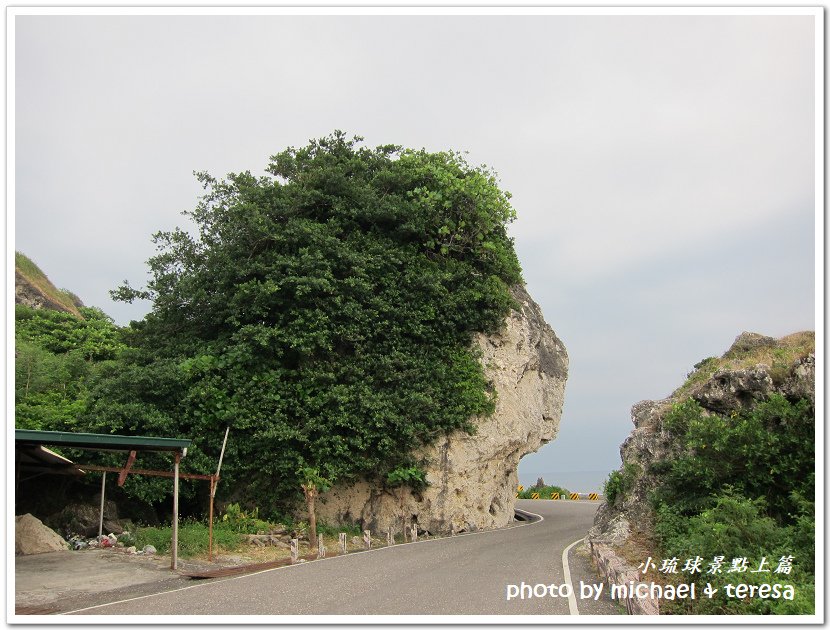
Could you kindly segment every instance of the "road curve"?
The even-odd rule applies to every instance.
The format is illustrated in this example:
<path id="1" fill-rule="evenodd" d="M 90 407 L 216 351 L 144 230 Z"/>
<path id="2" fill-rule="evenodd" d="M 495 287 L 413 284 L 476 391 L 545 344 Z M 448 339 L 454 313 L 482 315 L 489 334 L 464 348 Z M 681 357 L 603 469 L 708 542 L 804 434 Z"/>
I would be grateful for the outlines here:
<path id="1" fill-rule="evenodd" d="M 482 615 L 570 615 L 567 597 L 506 598 L 507 584 L 563 584 L 562 550 L 586 534 L 599 504 L 585 501 L 546 501 L 519 500 L 517 508 L 541 515 L 544 519 L 505 529 L 382 548 L 237 577 L 195 581 L 182 589 L 97 606 L 67 613 L 81 615 Z"/>

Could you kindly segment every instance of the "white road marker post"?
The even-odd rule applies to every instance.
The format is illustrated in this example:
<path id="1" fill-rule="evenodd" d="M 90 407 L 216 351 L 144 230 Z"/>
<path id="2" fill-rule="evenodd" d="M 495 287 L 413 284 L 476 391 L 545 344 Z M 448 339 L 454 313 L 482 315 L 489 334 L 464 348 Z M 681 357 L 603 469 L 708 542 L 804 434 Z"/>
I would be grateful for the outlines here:
<path id="1" fill-rule="evenodd" d="M 318 536 L 318 550 L 317 555 L 318 559 L 325 558 L 326 554 L 326 549 L 323 538 L 322 534 Z"/>
<path id="2" fill-rule="evenodd" d="M 370 530 L 364 530 L 363 540 L 364 542 L 364 546 L 367 550 L 371 548 L 371 535 Z"/>
<path id="3" fill-rule="evenodd" d="M 297 563 L 298 559 L 298 552 L 299 540 L 296 538 L 290 540 L 290 545 L 291 563 L 293 564 Z"/>
<path id="4" fill-rule="evenodd" d="M 342 532 L 339 535 L 339 543 L 341 554 L 345 555 L 347 552 L 347 534 Z"/>
<path id="5" fill-rule="evenodd" d="M 418 538 L 418 530 L 417 525 L 412 525 L 411 530 L 411 541 L 413 542 L 417 542 Z"/>
<path id="6" fill-rule="evenodd" d="M 389 527 L 387 533 L 387 546 L 391 546 L 395 544 L 392 529 L 393 528 Z"/>

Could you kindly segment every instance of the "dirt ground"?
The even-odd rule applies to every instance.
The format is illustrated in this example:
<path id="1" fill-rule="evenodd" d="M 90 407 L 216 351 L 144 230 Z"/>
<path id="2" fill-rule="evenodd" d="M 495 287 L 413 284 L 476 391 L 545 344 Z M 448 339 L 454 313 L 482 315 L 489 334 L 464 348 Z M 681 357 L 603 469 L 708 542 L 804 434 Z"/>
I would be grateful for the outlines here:
<path id="1" fill-rule="evenodd" d="M 219 552 L 209 562 L 206 556 L 179 558 L 177 572 L 171 570 L 171 559 L 169 555 L 131 555 L 120 549 L 88 549 L 77 551 L 62 551 L 15 557 L 15 612 L 21 615 L 46 615 L 60 613 L 127 598 L 175 589 L 192 583 L 191 578 L 184 574 L 200 574 L 222 569 L 282 561 L 289 562 L 289 551 L 275 547 L 259 547 L 251 546 L 234 553 Z M 313 559 L 306 541 L 300 544 L 300 554 L 307 562 Z M 337 555 L 336 540 L 326 540 L 327 555 Z M 348 542 L 348 552 L 358 551 L 361 547 Z M 384 546 L 385 542 L 373 538 L 373 546 Z"/>
<path id="2" fill-rule="evenodd" d="M 170 570 L 170 557 L 160 556 L 149 557 L 133 556 L 112 550 L 84 550 L 80 551 L 62 551 L 15 557 L 15 609 L 18 614 L 51 614 L 101 602 L 102 594 L 111 592 L 145 594 L 174 587 L 175 583 L 186 583 L 187 579 Z"/>

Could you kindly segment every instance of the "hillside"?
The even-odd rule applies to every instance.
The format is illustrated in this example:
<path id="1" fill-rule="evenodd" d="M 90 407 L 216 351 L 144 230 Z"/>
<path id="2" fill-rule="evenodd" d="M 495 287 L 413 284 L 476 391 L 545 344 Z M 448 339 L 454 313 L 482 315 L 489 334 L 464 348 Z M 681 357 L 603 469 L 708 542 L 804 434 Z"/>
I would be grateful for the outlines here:
<path id="1" fill-rule="evenodd" d="M 601 506 L 589 535 L 594 559 L 611 582 L 621 583 L 631 579 L 672 584 L 697 581 L 701 590 L 709 583 L 721 588 L 740 580 L 757 584 L 787 580 L 795 590 L 791 599 L 730 598 L 716 597 L 684 602 L 655 600 L 631 602 L 633 612 L 689 614 L 802 614 L 813 611 L 814 568 L 815 334 L 803 332 L 776 339 L 753 333 L 742 333 L 723 356 L 707 358 L 697 364 L 685 383 L 665 400 L 638 402 L 632 409 L 633 431 L 621 446 L 622 467 L 610 475 L 605 491 L 607 502 Z M 797 565 L 791 572 L 764 570 L 768 562 L 778 571 L 780 560 L 793 556 Z M 683 572 L 684 561 L 700 557 L 704 570 Z M 727 565 L 721 572 L 706 570 L 719 555 Z M 673 559 L 679 566 L 660 569 L 661 562 Z M 643 565 L 649 557 L 656 563 L 654 567 Z M 746 563 L 760 570 L 748 573 Z M 744 563 L 731 568 L 733 559 Z"/>
<path id="2" fill-rule="evenodd" d="M 56 288 L 50 280 L 36 264 L 21 252 L 15 252 L 15 303 L 24 305 L 36 309 L 44 308 L 69 313 L 83 320 L 83 317 L 79 310 L 84 304 L 77 296 L 66 290 Z"/>

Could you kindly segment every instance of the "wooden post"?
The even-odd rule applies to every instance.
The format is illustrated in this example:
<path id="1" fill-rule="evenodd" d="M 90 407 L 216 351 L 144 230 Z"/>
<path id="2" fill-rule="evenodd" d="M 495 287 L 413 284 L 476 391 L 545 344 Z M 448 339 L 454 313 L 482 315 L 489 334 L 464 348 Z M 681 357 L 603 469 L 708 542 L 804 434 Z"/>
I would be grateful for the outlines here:
<path id="1" fill-rule="evenodd" d="M 99 518 L 99 524 L 98 537 L 99 543 L 101 539 L 103 534 L 103 520 L 104 516 L 105 496 L 105 490 L 106 472 L 107 471 L 103 472 L 101 488 L 101 496 Z"/>
<path id="2" fill-rule="evenodd" d="M 172 570 L 177 570 L 178 522 L 179 477 L 179 466 L 181 455 L 177 452 L 174 456 L 174 484 L 173 507 L 172 537 L 171 548 L 171 566 Z"/>
<path id="3" fill-rule="evenodd" d="M 347 554 L 347 534 L 342 532 L 339 535 L 339 543 L 341 554 Z"/>
<path id="4" fill-rule="evenodd" d="M 210 488 L 209 511 L 209 561 L 213 561 L 213 522 L 214 500 L 215 478 L 213 475 L 210 480 Z"/>

